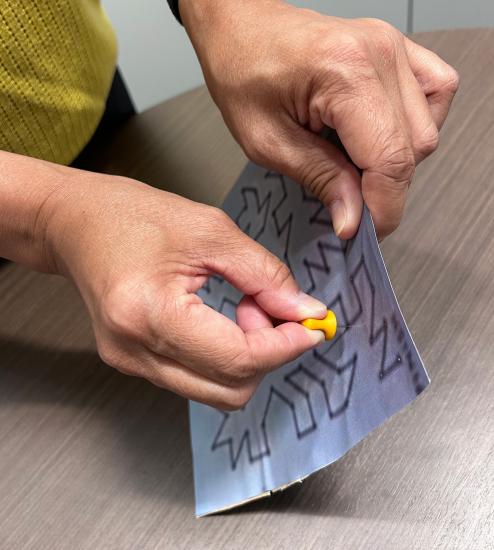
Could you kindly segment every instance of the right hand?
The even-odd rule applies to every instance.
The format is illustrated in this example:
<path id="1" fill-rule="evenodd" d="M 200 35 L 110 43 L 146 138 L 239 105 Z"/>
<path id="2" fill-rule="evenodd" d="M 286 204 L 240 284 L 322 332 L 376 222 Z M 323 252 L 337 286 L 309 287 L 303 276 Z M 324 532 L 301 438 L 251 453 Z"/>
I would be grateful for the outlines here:
<path id="1" fill-rule="evenodd" d="M 46 227 L 45 241 L 52 270 L 68 276 L 75 282 L 89 310 L 100 356 L 108 364 L 127 374 L 143 377 L 158 385 L 191 399 L 223 409 L 238 409 L 249 400 L 264 374 L 295 358 L 324 339 L 321 332 L 308 330 L 295 322 L 307 317 L 323 317 L 326 311 L 325 305 L 302 293 L 285 264 L 247 236 L 221 211 L 151 187 L 131 179 L 87 173 L 76 185 L 64 186 L 47 200 L 38 216 L 40 226 Z M 213 273 L 221 275 L 245 295 L 237 310 L 237 324 L 204 304 L 195 293 Z M 272 317 L 286 321 L 273 328 Z"/>
<path id="2" fill-rule="evenodd" d="M 364 200 L 372 215 L 378 236 L 382 239 L 399 225 L 415 166 L 435 149 L 438 143 L 438 132 L 445 119 L 458 84 L 457 72 L 433 53 L 413 42 L 386 22 L 373 19 L 342 19 L 295 7 L 282 0 L 181 0 L 180 8 L 184 23 L 199 57 L 208 87 L 233 135 L 253 162 L 284 174 L 304 185 L 330 209 L 336 233 L 346 240 L 357 232 Z M 318 135 L 325 126 L 335 129 L 354 165 L 335 147 Z M 361 178 L 355 166 L 362 170 Z"/>

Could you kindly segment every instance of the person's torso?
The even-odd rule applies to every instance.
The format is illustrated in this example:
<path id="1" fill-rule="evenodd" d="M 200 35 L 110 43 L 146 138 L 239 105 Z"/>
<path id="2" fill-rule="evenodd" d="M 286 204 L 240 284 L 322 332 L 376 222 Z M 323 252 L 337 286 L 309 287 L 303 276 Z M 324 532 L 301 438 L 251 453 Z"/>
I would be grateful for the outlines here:
<path id="1" fill-rule="evenodd" d="M 26 2 L 21 0 L 0 0 L 0 149 L 65 164 L 70 163 L 87 143 L 96 128 L 104 110 L 105 100 L 111 84 L 116 64 L 116 40 L 111 26 L 98 0 L 39 0 Z"/>

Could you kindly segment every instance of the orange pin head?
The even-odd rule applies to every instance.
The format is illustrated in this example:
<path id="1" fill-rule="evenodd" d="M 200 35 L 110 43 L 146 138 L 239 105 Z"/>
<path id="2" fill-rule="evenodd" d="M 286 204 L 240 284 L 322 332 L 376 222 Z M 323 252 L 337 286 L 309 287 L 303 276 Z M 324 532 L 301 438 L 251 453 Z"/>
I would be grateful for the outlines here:
<path id="1" fill-rule="evenodd" d="M 336 334 L 337 328 L 337 322 L 335 314 L 332 310 L 327 310 L 327 313 L 324 319 L 314 319 L 312 318 L 306 319 L 300 322 L 303 326 L 311 330 L 320 330 L 324 332 L 326 340 L 330 340 L 334 338 Z"/>

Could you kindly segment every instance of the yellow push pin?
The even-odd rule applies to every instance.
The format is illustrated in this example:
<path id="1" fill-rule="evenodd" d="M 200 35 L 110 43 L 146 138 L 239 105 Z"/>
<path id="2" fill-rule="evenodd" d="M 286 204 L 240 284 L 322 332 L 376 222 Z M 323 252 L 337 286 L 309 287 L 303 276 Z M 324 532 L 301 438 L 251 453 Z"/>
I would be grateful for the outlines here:
<path id="1" fill-rule="evenodd" d="M 311 330 L 320 330 L 324 332 L 326 340 L 330 340 L 334 338 L 336 334 L 337 328 L 337 320 L 335 314 L 332 310 L 327 310 L 327 313 L 324 319 L 316 319 L 312 318 L 306 319 L 300 322 L 303 326 Z"/>

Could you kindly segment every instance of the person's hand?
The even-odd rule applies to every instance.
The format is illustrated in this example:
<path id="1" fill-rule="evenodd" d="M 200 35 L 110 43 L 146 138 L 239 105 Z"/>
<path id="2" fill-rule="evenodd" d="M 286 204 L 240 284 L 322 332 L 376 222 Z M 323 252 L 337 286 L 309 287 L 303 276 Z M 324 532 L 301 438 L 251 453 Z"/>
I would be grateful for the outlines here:
<path id="1" fill-rule="evenodd" d="M 44 246 L 48 259 L 44 270 L 61 273 L 75 282 L 90 312 L 99 352 L 105 362 L 125 373 L 142 377 L 186 397 L 224 409 L 237 409 L 248 401 L 264 374 L 295 358 L 324 339 L 323 332 L 307 330 L 295 321 L 308 317 L 323 317 L 326 312 L 325 306 L 299 290 L 287 267 L 267 250 L 247 236 L 221 211 L 151 187 L 130 179 L 78 172 L 76 183 L 61 186 L 47 198 L 36 218 L 36 226 L 45 228 Z M 195 293 L 212 273 L 221 275 L 245 295 L 237 310 L 237 324 L 204 304 Z M 273 327 L 272 318 L 287 321 Z"/>
<path id="2" fill-rule="evenodd" d="M 340 237 L 349 239 L 355 232 L 360 220 L 363 197 L 372 214 L 380 238 L 393 231 L 399 224 L 415 165 L 435 150 L 438 144 L 438 132 L 444 121 L 458 85 L 458 74 L 436 55 L 408 39 L 389 24 L 375 19 L 341 19 L 294 7 L 279 0 L 180 0 L 181 16 L 199 57 L 208 87 L 233 135 L 254 162 L 283 173 L 306 186 L 330 208 L 335 229 Z M 318 135 L 325 126 L 335 129 L 354 164 L 362 170 L 362 177 L 341 152 Z"/>

